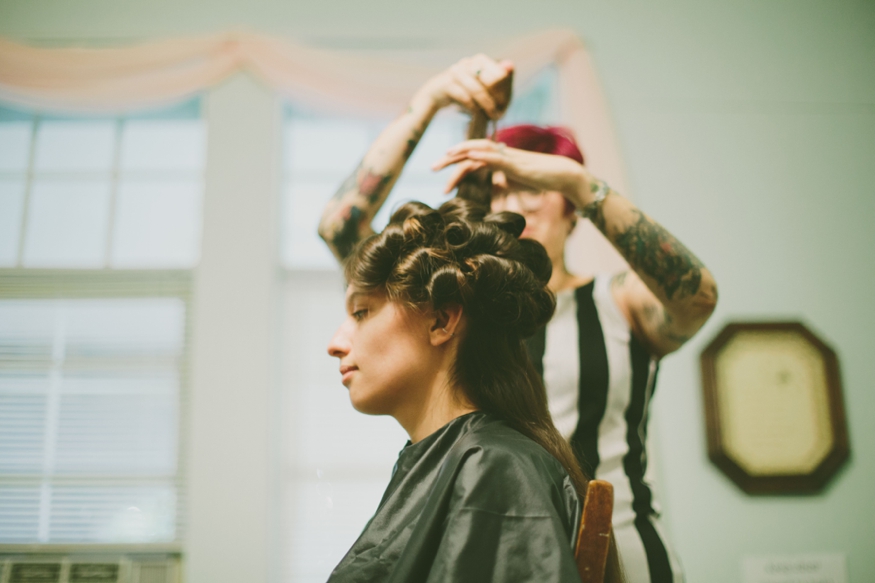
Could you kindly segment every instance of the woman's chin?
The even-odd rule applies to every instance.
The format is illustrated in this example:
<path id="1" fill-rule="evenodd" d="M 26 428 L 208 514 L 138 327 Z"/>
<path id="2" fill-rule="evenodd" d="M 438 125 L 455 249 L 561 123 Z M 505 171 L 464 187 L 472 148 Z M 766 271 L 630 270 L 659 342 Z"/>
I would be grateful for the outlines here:
<path id="1" fill-rule="evenodd" d="M 383 415 L 388 414 L 381 405 L 380 400 L 371 399 L 364 395 L 357 394 L 353 387 L 351 387 L 349 392 L 350 402 L 354 409 L 358 412 L 369 415 Z"/>

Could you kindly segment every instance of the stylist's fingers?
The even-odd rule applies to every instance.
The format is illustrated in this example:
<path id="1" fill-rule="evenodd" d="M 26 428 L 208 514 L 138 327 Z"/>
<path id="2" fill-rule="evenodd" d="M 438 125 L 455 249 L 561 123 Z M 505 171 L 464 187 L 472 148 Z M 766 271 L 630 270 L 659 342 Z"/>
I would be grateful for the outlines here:
<path id="1" fill-rule="evenodd" d="M 474 71 L 479 72 L 477 76 L 485 87 L 492 87 L 502 81 L 513 71 L 514 67 L 513 63 L 509 60 L 505 60 L 498 62 L 484 54 L 478 54 L 463 61 Z"/>
<path id="2" fill-rule="evenodd" d="M 445 87 L 446 94 L 454 101 L 469 111 L 473 111 L 477 106 L 476 102 L 465 88 L 456 82 L 452 82 Z"/>
<path id="3" fill-rule="evenodd" d="M 471 72 L 468 66 L 458 64 L 450 69 L 456 83 L 464 88 L 481 109 L 491 118 L 497 117 L 499 114 L 497 106 L 494 99 L 478 77 L 481 72 L 478 68 Z"/>
<path id="4" fill-rule="evenodd" d="M 485 167 L 485 164 L 475 161 L 467 160 L 459 163 L 448 181 L 444 191 L 445 194 L 449 194 L 453 189 L 457 188 L 459 184 L 465 176 L 481 168 Z"/>
<path id="5" fill-rule="evenodd" d="M 447 149 L 447 155 L 453 156 L 454 155 L 466 154 L 472 151 L 503 151 L 506 146 L 502 143 L 487 139 L 470 139 L 457 144 Z"/>
<path id="6" fill-rule="evenodd" d="M 507 169 L 509 165 L 506 159 L 502 155 L 498 153 L 478 151 L 470 151 L 460 154 L 451 156 L 447 155 L 435 162 L 432 166 L 432 171 L 439 171 L 449 166 L 456 164 L 462 165 L 463 163 L 476 164 L 477 168 L 488 166 L 493 170 L 503 170 Z"/>
<path id="7" fill-rule="evenodd" d="M 445 155 L 432 164 L 431 169 L 434 171 L 439 171 L 451 165 L 462 161 L 467 159 L 467 156 L 464 154 L 459 154 L 457 155 Z"/>

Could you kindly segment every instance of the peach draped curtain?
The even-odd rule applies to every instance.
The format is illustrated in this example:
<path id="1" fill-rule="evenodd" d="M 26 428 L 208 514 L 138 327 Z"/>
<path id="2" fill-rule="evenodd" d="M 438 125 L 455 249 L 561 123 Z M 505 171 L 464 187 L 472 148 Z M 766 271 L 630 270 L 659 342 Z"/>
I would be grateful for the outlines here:
<path id="1" fill-rule="evenodd" d="M 118 112 L 138 110 L 175 102 L 208 89 L 240 71 L 248 71 L 280 95 L 327 110 L 368 113 L 389 113 L 401 110 L 420 84 L 450 63 L 435 65 L 345 51 L 319 49 L 259 34 L 234 32 L 201 37 L 173 39 L 120 48 L 38 48 L 0 39 L 0 101 L 33 109 L 61 112 Z M 517 83 L 524 83 L 544 68 L 552 65 L 558 70 L 561 121 L 575 132 L 587 159 L 587 166 L 621 192 L 627 192 L 618 148 L 606 104 L 586 48 L 574 33 L 566 30 L 549 30 L 484 46 L 481 52 L 515 62 Z M 619 256 L 589 224 L 577 229 L 571 248 L 589 248 L 586 254 L 570 253 L 571 267 L 584 271 L 613 271 L 623 264 Z"/>

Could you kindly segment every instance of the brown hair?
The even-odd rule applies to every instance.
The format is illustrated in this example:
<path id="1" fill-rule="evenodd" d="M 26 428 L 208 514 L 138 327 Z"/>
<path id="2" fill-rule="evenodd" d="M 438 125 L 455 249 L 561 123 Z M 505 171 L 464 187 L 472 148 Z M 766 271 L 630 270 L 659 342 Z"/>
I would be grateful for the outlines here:
<path id="1" fill-rule="evenodd" d="M 536 241 L 518 238 L 525 227 L 525 218 L 510 212 L 487 214 L 483 207 L 462 199 L 453 199 L 435 210 L 421 203 L 412 202 L 399 207 L 382 233 L 365 239 L 344 264 L 347 282 L 365 291 L 385 291 L 389 300 L 417 309 L 461 305 L 468 322 L 459 341 L 458 354 L 453 373 L 456 383 L 479 410 L 494 414 L 540 445 L 558 460 L 569 474 L 582 501 L 585 495 L 586 480 L 569 445 L 553 425 L 542 380 L 528 358 L 523 341 L 551 318 L 555 309 L 555 296 L 547 287 L 553 266 L 543 247 Z"/>

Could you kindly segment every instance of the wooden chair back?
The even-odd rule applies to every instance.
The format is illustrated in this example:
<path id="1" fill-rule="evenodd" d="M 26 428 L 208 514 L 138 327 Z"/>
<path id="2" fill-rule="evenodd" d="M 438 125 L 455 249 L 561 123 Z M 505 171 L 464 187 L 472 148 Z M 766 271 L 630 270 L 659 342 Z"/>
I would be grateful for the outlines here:
<path id="1" fill-rule="evenodd" d="M 610 543 L 613 505 L 613 488 L 610 483 L 602 480 L 589 480 L 578 535 L 575 557 L 579 572 L 583 583 L 603 583 Z"/>

